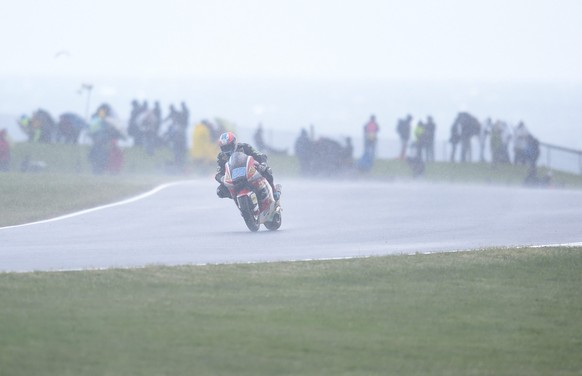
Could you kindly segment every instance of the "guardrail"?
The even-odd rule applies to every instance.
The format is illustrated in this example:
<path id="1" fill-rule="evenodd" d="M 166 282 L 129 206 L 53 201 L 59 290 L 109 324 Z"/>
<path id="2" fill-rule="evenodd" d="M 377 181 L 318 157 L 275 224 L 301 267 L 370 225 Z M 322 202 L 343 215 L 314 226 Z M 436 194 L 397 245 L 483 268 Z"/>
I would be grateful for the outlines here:
<path id="1" fill-rule="evenodd" d="M 541 153 L 539 162 L 544 163 L 548 168 L 552 169 L 561 170 L 582 175 L 582 151 L 578 150 L 555 145 L 544 143 L 540 143 L 540 151 Z"/>

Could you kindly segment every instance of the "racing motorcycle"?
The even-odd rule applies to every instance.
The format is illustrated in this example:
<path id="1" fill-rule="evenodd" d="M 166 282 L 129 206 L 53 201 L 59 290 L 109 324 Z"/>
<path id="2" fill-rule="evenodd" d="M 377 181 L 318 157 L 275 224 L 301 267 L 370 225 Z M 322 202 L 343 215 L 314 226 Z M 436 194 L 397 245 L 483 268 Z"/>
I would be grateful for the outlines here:
<path id="1" fill-rule="evenodd" d="M 281 207 L 279 201 L 275 201 L 271 186 L 267 180 L 261 174 L 258 169 L 259 163 L 255 161 L 253 157 L 240 152 L 235 152 L 230 157 L 225 166 L 224 184 L 228 189 L 236 204 L 249 230 L 255 232 L 259 230 L 261 223 L 269 230 L 273 231 L 279 229 L 281 225 Z M 281 186 L 277 183 L 276 190 L 280 192 Z"/>

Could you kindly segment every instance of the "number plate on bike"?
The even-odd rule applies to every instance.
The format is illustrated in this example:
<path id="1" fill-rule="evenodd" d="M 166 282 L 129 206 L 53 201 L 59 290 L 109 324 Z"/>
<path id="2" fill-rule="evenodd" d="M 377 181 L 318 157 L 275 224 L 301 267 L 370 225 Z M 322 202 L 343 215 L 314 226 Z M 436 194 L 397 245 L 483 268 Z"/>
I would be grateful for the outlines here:
<path id="1" fill-rule="evenodd" d="M 246 167 L 240 167 L 233 169 L 233 170 L 231 174 L 232 180 L 236 180 L 238 178 L 245 177 L 246 175 Z"/>

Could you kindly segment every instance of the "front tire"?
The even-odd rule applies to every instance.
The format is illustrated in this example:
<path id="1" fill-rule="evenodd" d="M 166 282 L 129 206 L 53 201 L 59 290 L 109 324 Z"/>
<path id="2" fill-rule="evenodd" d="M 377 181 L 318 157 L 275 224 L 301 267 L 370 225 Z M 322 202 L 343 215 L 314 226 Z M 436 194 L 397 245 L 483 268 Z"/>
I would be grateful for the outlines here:
<path id="1" fill-rule="evenodd" d="M 274 216 L 272 221 L 266 222 L 264 224 L 267 229 L 271 231 L 274 231 L 279 229 L 282 223 L 281 211 L 279 207 L 276 213 Z"/>
<path id="2" fill-rule="evenodd" d="M 254 232 L 258 231 L 260 227 L 259 216 L 254 214 L 254 206 L 249 196 L 244 196 L 239 198 L 239 207 L 241 211 L 244 220 L 246 224 L 250 231 Z"/>

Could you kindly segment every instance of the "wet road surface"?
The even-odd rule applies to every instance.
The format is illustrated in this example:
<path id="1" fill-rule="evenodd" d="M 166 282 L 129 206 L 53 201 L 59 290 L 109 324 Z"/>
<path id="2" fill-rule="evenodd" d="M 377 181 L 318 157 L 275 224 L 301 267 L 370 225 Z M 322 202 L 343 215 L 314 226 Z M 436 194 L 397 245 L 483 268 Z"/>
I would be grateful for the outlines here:
<path id="1" fill-rule="evenodd" d="M 263 227 L 257 234 L 249 232 L 232 201 L 215 197 L 215 182 L 208 180 L 194 180 L 171 186 L 140 200 L 58 220 L 24 226 L 0 229 L 0 271 L 67 270 L 120 267 L 136 267 L 155 264 L 172 265 L 342 258 L 375 255 L 435 252 L 476 249 L 493 247 L 557 244 L 582 242 L 582 191 L 529 189 L 512 187 L 470 186 L 418 183 L 301 181 L 283 181 L 283 223 L 280 231 L 270 232 Z"/>

